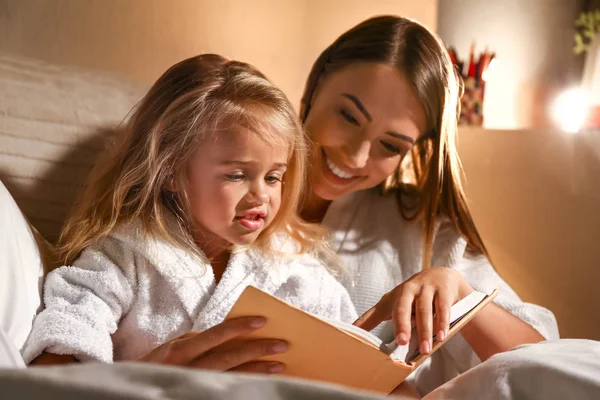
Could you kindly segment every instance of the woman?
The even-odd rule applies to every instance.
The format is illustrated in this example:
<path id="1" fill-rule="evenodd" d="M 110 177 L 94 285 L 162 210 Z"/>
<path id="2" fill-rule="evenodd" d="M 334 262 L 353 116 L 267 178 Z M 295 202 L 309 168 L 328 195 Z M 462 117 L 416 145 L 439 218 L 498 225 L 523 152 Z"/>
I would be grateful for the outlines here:
<path id="1" fill-rule="evenodd" d="M 322 53 L 313 66 L 302 98 L 301 118 L 313 141 L 311 187 L 302 211 L 306 220 L 323 223 L 332 232 L 334 248 L 348 269 L 347 287 L 361 317 L 356 324 L 404 345 L 410 338 L 412 309 L 415 313 L 420 351 L 430 353 L 432 334 L 444 339 L 448 331 L 449 307 L 475 289 L 488 292 L 495 288 L 501 289 L 495 305 L 487 307 L 448 344 L 416 378 L 419 393 L 428 392 L 452 376 L 495 354 L 521 345 L 559 337 L 554 316 L 548 310 L 523 302 L 498 275 L 488 261 L 485 247 L 474 225 L 461 184 L 461 166 L 456 146 L 460 85 L 453 66 L 441 42 L 425 28 L 415 22 L 399 17 L 383 16 L 370 19 L 347 31 Z M 393 322 L 377 326 L 390 318 Z"/>

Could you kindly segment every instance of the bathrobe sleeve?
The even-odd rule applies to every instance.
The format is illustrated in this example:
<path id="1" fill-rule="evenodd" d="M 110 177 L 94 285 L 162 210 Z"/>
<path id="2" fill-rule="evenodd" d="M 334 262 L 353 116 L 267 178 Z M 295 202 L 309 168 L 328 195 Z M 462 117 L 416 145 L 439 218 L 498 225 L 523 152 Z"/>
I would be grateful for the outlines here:
<path id="1" fill-rule="evenodd" d="M 134 295 L 134 275 L 135 255 L 126 244 L 112 237 L 108 237 L 85 249 L 72 266 L 64 266 L 49 273 L 44 286 L 44 301 L 45 309 L 35 318 L 32 330 L 22 351 L 25 362 L 29 363 L 43 352 L 72 355 L 81 361 L 94 360 L 105 362 L 113 362 L 113 349 L 111 336 L 117 329 L 119 321 L 131 306 Z"/>

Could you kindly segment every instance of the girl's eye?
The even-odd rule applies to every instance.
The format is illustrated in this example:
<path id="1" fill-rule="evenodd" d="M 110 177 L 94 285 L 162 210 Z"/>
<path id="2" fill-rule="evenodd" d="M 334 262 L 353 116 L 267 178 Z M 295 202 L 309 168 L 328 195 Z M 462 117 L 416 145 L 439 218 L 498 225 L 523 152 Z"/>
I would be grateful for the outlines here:
<path id="1" fill-rule="evenodd" d="M 355 118 L 348 112 L 344 109 L 342 109 L 341 108 L 340 113 L 345 120 L 350 123 L 356 126 L 360 126 L 360 125 L 357 119 Z"/>
<path id="2" fill-rule="evenodd" d="M 278 176 L 267 176 L 265 179 L 267 183 L 271 184 L 275 184 L 279 182 L 281 182 L 281 178 Z"/>
<path id="3" fill-rule="evenodd" d="M 226 179 L 233 182 L 237 182 L 243 180 L 245 175 L 238 173 L 234 174 L 229 174 L 225 175 Z"/>
<path id="4" fill-rule="evenodd" d="M 397 154 L 401 154 L 401 150 L 397 147 L 387 142 L 383 141 L 381 141 L 381 143 L 384 147 L 387 150 L 392 153 Z"/>

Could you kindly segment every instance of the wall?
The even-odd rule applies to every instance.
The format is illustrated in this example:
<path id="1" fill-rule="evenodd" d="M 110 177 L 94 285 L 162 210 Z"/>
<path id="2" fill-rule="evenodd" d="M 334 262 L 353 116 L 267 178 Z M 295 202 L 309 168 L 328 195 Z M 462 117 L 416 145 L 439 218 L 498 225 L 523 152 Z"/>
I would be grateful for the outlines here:
<path id="1" fill-rule="evenodd" d="M 119 72 L 144 83 L 151 83 L 167 68 L 178 60 L 203 52 L 215 52 L 255 64 L 288 94 L 294 104 L 298 104 L 307 74 L 318 53 L 344 30 L 370 16 L 383 13 L 395 13 L 418 19 L 432 27 L 436 25 L 437 0 L 429 0 L 418 6 L 411 0 L 332 1 L 306 0 L 223 0 L 218 2 L 210 0 L 131 0 L 127 1 L 115 0 L 0 0 L 0 50 L 34 57 L 56 63 L 75 65 Z"/>
<path id="2" fill-rule="evenodd" d="M 546 127 L 552 124 L 547 115 L 549 103 L 558 90 L 579 82 L 584 57 L 576 57 L 573 53 L 574 22 L 585 0 L 514 0 L 492 1 L 470 0 L 444 0 L 439 2 L 438 32 L 447 45 L 455 45 L 460 57 L 467 59 L 471 43 L 475 42 L 477 52 L 483 51 L 485 46 L 497 53 L 497 59 L 487 84 L 484 111 L 485 127 L 497 129 L 515 129 L 533 127 Z"/>
<path id="3" fill-rule="evenodd" d="M 600 340 L 600 320 L 597 308 L 600 303 L 600 268 L 597 263 L 600 258 L 600 186 L 597 181 L 600 174 L 600 135 L 572 135 L 549 131 L 486 131 L 478 129 L 463 129 L 460 133 L 459 148 L 466 174 L 468 194 L 476 224 L 490 252 L 495 266 L 500 273 L 524 299 L 541 304 L 553 310 L 558 318 L 562 336 L 570 337 L 585 337 Z"/>
<path id="4" fill-rule="evenodd" d="M 303 2 L 271 0 L 240 1 L 182 0 L 173 1 L 153 0 L 122 1 L 118 0 L 54 0 L 4 0 L 0 9 L 0 49 L 53 62 L 113 71 L 125 74 L 141 82 L 151 83 L 168 67 L 181 59 L 204 52 L 216 52 L 256 64 L 288 93 L 295 93 L 303 54 L 292 47 L 303 36 L 303 24 L 289 23 L 290 15 L 302 22 L 307 8 Z"/>
<path id="5" fill-rule="evenodd" d="M 422 0 L 418 1 L 410 0 L 329 0 L 325 1 L 317 0 L 308 0 L 307 19 L 306 23 L 307 28 L 305 40 L 306 48 L 306 63 L 303 76 L 308 76 L 310 68 L 321 52 L 335 40 L 342 33 L 370 16 L 389 14 L 393 14 L 415 19 L 434 31 L 437 27 L 438 0 Z"/>

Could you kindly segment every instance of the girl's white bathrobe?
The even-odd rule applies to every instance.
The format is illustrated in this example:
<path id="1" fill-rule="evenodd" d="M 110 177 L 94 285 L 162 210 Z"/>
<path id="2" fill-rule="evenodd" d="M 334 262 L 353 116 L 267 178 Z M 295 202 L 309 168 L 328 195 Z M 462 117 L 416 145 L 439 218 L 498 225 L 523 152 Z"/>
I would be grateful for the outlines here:
<path id="1" fill-rule="evenodd" d="M 217 285 L 211 265 L 166 242 L 141 236 L 138 223 L 130 223 L 114 231 L 111 235 L 86 249 L 72 266 L 61 267 L 47 276 L 44 288 L 45 309 L 35 319 L 31 333 L 22 351 L 25 362 L 29 362 L 45 351 L 57 354 L 70 354 L 83 361 L 92 360 L 107 362 L 138 359 L 159 345 L 190 331 L 203 331 L 221 322 L 247 285 L 253 285 L 320 317 L 348 322 L 355 321 L 357 314 L 346 290 L 317 260 L 306 254 L 271 260 L 256 251 L 249 250 L 232 255 L 224 274 Z"/>

